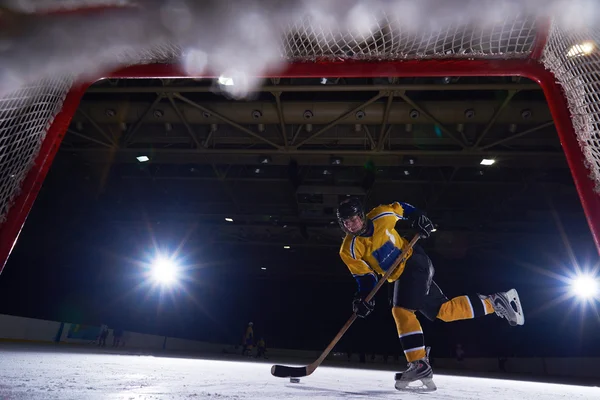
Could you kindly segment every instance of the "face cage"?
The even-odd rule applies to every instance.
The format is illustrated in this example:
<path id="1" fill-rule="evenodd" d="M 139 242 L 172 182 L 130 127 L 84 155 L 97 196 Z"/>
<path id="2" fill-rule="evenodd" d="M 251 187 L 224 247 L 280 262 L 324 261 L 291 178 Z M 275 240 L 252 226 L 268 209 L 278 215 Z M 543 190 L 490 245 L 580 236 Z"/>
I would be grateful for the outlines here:
<path id="1" fill-rule="evenodd" d="M 363 234 L 367 229 L 367 222 L 366 217 L 364 212 L 360 212 L 360 213 L 344 218 L 338 217 L 338 222 L 341 228 L 345 233 L 350 235 L 357 236 Z M 359 216 L 362 222 L 362 227 L 360 231 L 355 233 L 350 231 L 345 227 L 344 222 L 346 220 L 353 217 L 354 216 Z"/>

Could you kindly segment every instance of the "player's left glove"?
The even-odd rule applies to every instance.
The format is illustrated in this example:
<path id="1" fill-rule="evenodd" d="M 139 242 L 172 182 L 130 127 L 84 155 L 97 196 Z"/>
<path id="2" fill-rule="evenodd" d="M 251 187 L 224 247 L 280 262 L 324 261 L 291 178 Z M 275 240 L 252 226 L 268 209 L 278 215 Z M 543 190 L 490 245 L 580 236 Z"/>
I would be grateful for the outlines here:
<path id="1" fill-rule="evenodd" d="M 416 215 L 411 224 L 412 228 L 418 230 L 420 234 L 421 234 L 423 238 L 428 238 L 435 229 L 433 224 L 429 218 L 421 213 Z"/>

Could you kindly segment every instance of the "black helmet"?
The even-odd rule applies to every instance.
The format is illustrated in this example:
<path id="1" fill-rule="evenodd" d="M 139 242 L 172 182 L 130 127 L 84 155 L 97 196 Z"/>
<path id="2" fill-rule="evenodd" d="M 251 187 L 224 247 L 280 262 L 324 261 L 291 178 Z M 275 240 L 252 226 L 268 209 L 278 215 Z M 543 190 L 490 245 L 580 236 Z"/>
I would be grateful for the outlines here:
<path id="1" fill-rule="evenodd" d="M 342 230 L 347 233 L 353 235 L 358 235 L 363 233 L 367 229 L 366 216 L 362 205 L 359 199 L 355 197 L 351 197 L 341 201 L 336 212 L 338 222 Z M 344 221 L 354 216 L 359 216 L 363 223 L 362 231 L 356 232 L 352 232 L 348 231 L 344 225 Z"/>

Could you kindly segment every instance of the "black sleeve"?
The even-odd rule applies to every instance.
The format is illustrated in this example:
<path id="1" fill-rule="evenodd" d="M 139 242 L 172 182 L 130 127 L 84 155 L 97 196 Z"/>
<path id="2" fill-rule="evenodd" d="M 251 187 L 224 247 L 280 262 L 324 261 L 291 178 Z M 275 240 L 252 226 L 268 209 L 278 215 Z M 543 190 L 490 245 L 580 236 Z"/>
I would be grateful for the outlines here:
<path id="1" fill-rule="evenodd" d="M 354 275 L 357 282 L 358 287 L 357 296 L 364 299 L 368 295 L 378 282 L 376 275 L 373 273 L 363 275 Z"/>

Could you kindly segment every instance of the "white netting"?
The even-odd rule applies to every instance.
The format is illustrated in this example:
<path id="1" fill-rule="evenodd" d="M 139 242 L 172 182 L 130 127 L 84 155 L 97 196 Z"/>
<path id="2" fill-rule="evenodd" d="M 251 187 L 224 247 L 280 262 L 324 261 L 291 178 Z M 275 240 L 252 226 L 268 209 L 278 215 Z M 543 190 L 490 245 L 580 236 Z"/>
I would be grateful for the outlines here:
<path id="1" fill-rule="evenodd" d="M 531 51 L 535 39 L 536 19 L 519 13 L 511 14 L 483 27 L 471 20 L 434 25 L 418 31 L 407 29 L 401 17 L 377 11 L 377 23 L 362 32 L 349 32 L 339 28 L 328 28 L 310 16 L 295 19 L 280 31 L 279 61 L 307 61 L 329 59 L 367 59 L 372 60 L 447 57 L 499 57 L 503 58 L 526 57 Z M 97 52 L 76 54 L 70 59 L 66 56 L 70 51 L 59 39 L 69 36 L 80 46 L 85 46 L 85 37 L 78 37 L 74 30 L 83 25 L 97 42 L 104 25 L 97 17 L 86 23 L 83 16 L 74 27 L 70 25 L 62 26 L 54 21 L 48 22 L 46 35 L 43 19 L 37 22 L 39 31 L 26 30 L 22 35 L 21 44 L 8 49 L 5 65 L 13 82 L 20 82 L 38 75 L 46 66 L 40 56 L 48 57 L 47 70 L 81 74 L 101 60 L 108 67 L 140 63 L 163 62 L 178 62 L 184 53 L 185 47 L 172 41 L 158 40 L 149 45 L 137 36 L 128 42 L 119 36 L 128 32 L 112 30 L 110 38 Z M 4 219 L 28 172 L 50 125 L 59 110 L 71 84 L 70 79 L 42 79 L 39 84 L 26 86 L 0 99 L 0 219 Z M 85 3 L 88 7 L 118 2 L 97 0 L 73 1 L 45 0 L 45 1 L 19 3 L 26 11 L 30 5 L 38 11 L 76 6 Z M 37 46 L 35 52 L 27 52 L 31 46 Z M 19 67 L 29 58 L 25 68 Z M 54 51 L 49 46 L 58 46 Z M 41 34 L 44 42 L 39 42 Z"/>
<path id="2" fill-rule="evenodd" d="M 598 47 L 600 40 L 600 29 L 597 25 L 588 30 L 570 29 L 555 21 L 552 25 L 548 41 L 543 53 L 542 61 L 545 67 L 552 71 L 564 90 L 570 110 L 574 128 L 577 134 L 580 145 L 583 150 L 592 179 L 596 182 L 596 190 L 600 192 L 600 53 Z"/>
<path id="3" fill-rule="evenodd" d="M 490 57 L 508 58 L 525 57 L 530 54 L 536 35 L 536 19 L 529 15 L 514 13 L 493 24 L 461 23 L 456 21 L 426 29 L 407 29 L 403 20 L 398 16 L 388 15 L 378 18 L 374 27 L 362 33 L 330 28 L 312 20 L 309 16 L 290 25 L 283 39 L 282 53 L 285 58 L 293 60 L 332 59 L 350 59 L 388 60 L 425 58 Z"/>
<path id="4" fill-rule="evenodd" d="M 34 76 L 39 84 L 25 86 L 0 99 L 0 219 L 4 219 L 28 172 L 50 125 L 59 110 L 72 82 L 68 79 L 41 79 L 41 73 L 94 74 L 99 70 L 122 65 L 158 62 L 183 62 L 192 47 L 212 70 L 228 65 L 252 64 L 253 72 L 269 69 L 269 62 L 331 60 L 394 60 L 440 58 L 528 58 L 535 43 L 539 18 L 517 11 L 508 11 L 484 21 L 469 17 L 427 19 L 429 23 L 407 24 L 406 15 L 378 10 L 369 10 L 372 23 L 357 30 L 349 30 L 342 24 L 327 25 L 313 14 L 296 16 L 272 26 L 257 20 L 250 24 L 251 32 L 244 31 L 235 24 L 236 20 L 215 24 L 213 15 L 200 13 L 194 16 L 194 27 L 184 36 L 176 36 L 174 29 L 157 31 L 153 28 L 164 23 L 162 14 L 151 14 L 146 21 L 135 13 L 132 21 L 113 13 L 107 22 L 99 18 L 76 20 L 76 24 L 62 24 L 52 19 L 44 32 L 44 21 L 39 21 L 39 30 L 25 29 L 13 44 L 4 50 L 2 78 L 12 82 L 32 81 Z M 597 30 L 581 35 L 553 26 L 543 60 L 565 87 L 578 134 L 596 181 L 600 183 L 600 136 L 598 132 L 598 105 L 599 59 L 597 53 L 576 57 L 568 55 L 571 47 L 587 40 L 600 38 Z M 75 6 L 83 3 L 77 0 L 45 0 L 36 2 L 20 2 L 26 10 L 29 4 L 46 9 Z M 85 5 L 125 4 L 129 1 L 84 0 Z M 211 38 L 202 45 L 189 46 L 190 35 L 194 38 Z M 238 39 L 227 36 L 234 26 Z M 133 29 L 127 29 L 127 22 L 132 22 Z M 83 27 L 85 34 L 77 35 Z M 277 20 L 276 12 L 270 17 Z"/>
<path id="5" fill-rule="evenodd" d="M 64 78 L 45 79 L 34 84 L 28 85 L 19 90 L 0 98 L 0 221 L 4 221 L 15 196 L 19 194 L 22 183 L 33 164 L 48 130 L 55 117 L 62 107 L 63 102 L 73 83 L 73 79 L 62 77 Z"/>

